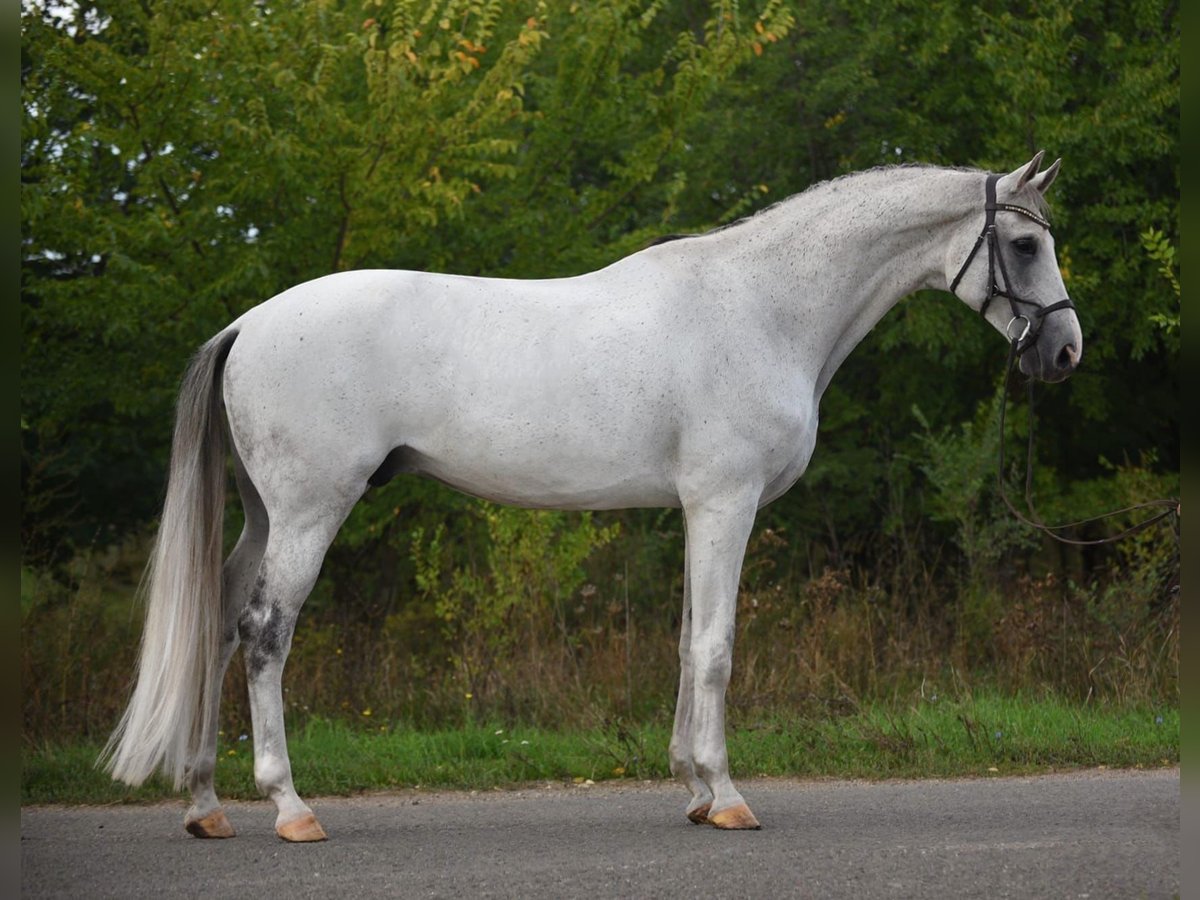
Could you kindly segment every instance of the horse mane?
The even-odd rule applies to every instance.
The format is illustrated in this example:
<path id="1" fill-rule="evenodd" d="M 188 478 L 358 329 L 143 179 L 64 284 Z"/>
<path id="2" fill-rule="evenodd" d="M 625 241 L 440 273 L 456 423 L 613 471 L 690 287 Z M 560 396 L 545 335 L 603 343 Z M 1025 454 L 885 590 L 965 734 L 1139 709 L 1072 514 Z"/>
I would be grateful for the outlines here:
<path id="1" fill-rule="evenodd" d="M 951 172 L 962 172 L 984 174 L 984 170 L 965 166 L 948 167 L 919 163 L 903 163 L 882 165 L 841 175 L 815 183 L 800 192 L 774 202 L 754 212 L 727 223 L 701 232 L 689 233 L 671 233 L 655 238 L 646 244 L 644 249 L 679 240 L 708 236 L 735 228 L 771 211 L 781 205 L 798 199 L 814 191 L 839 182 L 871 175 L 908 170 Z M 1048 218 L 1049 208 L 1044 196 L 1039 191 L 1030 191 L 1027 199 L 1031 200 L 1036 212 Z"/>

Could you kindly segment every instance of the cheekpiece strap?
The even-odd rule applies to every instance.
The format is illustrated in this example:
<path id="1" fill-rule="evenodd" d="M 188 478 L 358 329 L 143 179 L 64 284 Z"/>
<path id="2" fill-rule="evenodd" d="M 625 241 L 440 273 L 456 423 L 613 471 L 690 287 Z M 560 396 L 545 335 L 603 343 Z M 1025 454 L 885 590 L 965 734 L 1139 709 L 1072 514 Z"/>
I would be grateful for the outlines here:
<path id="1" fill-rule="evenodd" d="M 996 199 L 996 185 L 1000 176 L 995 174 L 991 174 L 986 177 L 985 184 L 985 231 L 994 224 L 995 217 L 995 213 L 998 207 Z"/>
<path id="2" fill-rule="evenodd" d="M 997 246 L 995 216 L 997 211 L 1006 211 L 1023 215 L 1049 230 L 1051 226 L 1046 218 L 1031 210 L 1014 204 L 998 203 L 996 198 L 997 184 L 1001 176 L 997 174 L 989 174 L 985 181 L 985 222 L 975 244 L 950 285 L 950 292 L 955 294 L 958 285 L 981 247 L 986 241 L 988 252 L 988 278 L 989 290 L 979 310 L 980 315 L 985 315 L 993 298 L 999 296 L 1008 299 L 1013 309 L 1014 317 L 1020 317 L 1016 303 L 1031 303 L 1013 295 L 1007 290 L 1001 290 L 996 280 L 997 265 L 1006 288 L 1010 285 L 1003 257 Z M 1039 310 L 1035 317 L 1040 318 L 1048 313 L 1063 309 L 1074 309 L 1073 303 L 1067 299 Z"/>

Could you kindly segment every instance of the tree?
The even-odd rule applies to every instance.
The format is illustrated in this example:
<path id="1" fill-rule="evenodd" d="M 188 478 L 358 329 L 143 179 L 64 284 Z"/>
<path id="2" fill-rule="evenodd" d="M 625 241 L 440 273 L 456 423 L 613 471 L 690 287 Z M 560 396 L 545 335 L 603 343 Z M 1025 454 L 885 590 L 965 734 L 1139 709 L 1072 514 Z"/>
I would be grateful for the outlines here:
<path id="1" fill-rule="evenodd" d="M 23 17 L 23 469 L 26 552 L 42 555 L 139 530 L 157 511 L 175 377 L 192 348 L 247 307 L 297 282 L 341 268 L 388 266 L 525 277 L 571 274 L 604 265 L 664 232 L 698 230 L 728 221 L 828 177 L 873 165 L 911 161 L 1007 168 L 1043 146 L 1067 160 L 1053 196 L 1059 257 L 1088 335 L 1083 371 L 1043 397 L 1042 460 L 1063 484 L 1110 479 L 1109 461 L 1145 457 L 1169 473 L 1178 467 L 1177 342 L 1159 325 L 1175 302 L 1140 237 L 1152 228 L 1177 244 L 1179 23 L 1175 4 L 1154 0 L 1117 8 L 1094 0 L 1060 0 L 1027 6 L 766 0 L 755 10 L 731 2 L 439 2 L 146 4 L 116 0 L 92 5 L 26 4 Z M 919 500 L 918 427 L 904 412 L 916 401 L 935 430 L 973 420 L 995 391 L 1005 347 L 964 308 L 943 297 L 916 297 L 896 309 L 852 356 L 825 398 L 817 454 L 802 486 L 768 514 L 802 540 L 869 558 L 896 490 Z M 448 508 L 420 487 L 393 483 L 350 520 L 347 546 L 379 542 L 391 511 L 419 501 Z M 923 515 L 919 502 L 905 507 L 908 525 Z"/>
<path id="2" fill-rule="evenodd" d="M 659 219 L 657 176 L 681 150 L 681 128 L 760 42 L 785 33 L 789 17 L 774 0 L 756 17 L 716 2 L 696 33 L 654 31 L 662 5 L 373 0 L 366 3 L 150 3 L 116 0 L 108 4 L 26 4 L 22 63 L 23 427 L 24 544 L 28 555 L 61 554 L 97 538 L 110 541 L 148 521 L 157 510 L 176 377 L 191 349 L 247 308 L 293 284 L 339 269 L 382 266 L 498 272 L 546 259 L 547 216 L 584 225 L 553 228 L 563 266 L 583 267 L 629 247 L 630 197 L 645 191 L 643 220 Z"/>
<path id="3" fill-rule="evenodd" d="M 757 184 L 770 185 L 765 201 L 792 194 L 817 181 L 866 167 L 912 161 L 1007 170 L 1042 148 L 1065 160 L 1051 197 L 1060 265 L 1080 312 L 1085 335 L 1084 366 L 1070 381 L 1040 392 L 1039 451 L 1058 479 L 1048 487 L 1072 507 L 1057 510 L 1071 519 L 1107 500 L 1069 486 L 1111 481 L 1110 461 L 1147 459 L 1167 473 L 1179 471 L 1178 347 L 1156 322 L 1173 311 L 1175 301 L 1139 238 L 1147 228 L 1160 228 L 1168 242 L 1176 240 L 1179 205 L 1179 20 L 1173 2 L 1149 2 L 1119 7 L 1090 0 L 1055 0 L 1035 5 L 821 1 L 796 8 L 796 26 L 758 68 L 744 70 L 716 99 L 689 138 L 708 147 L 689 170 L 694 186 L 677 205 L 684 224 L 711 216 L 714 197 L 736 197 Z M 962 306 L 943 296 L 916 296 L 893 310 L 844 365 L 822 404 L 822 428 L 813 462 L 800 485 L 767 513 L 774 525 L 786 523 L 826 545 L 858 548 L 868 557 L 891 550 L 878 539 L 880 520 L 892 520 L 888 497 L 896 490 L 909 493 L 908 515 L 923 516 L 915 491 L 923 481 L 908 460 L 920 457 L 918 422 L 904 413 L 915 401 L 938 428 L 971 422 L 996 390 L 1006 348 Z M 754 109 L 753 128 L 745 126 L 746 109 Z"/>

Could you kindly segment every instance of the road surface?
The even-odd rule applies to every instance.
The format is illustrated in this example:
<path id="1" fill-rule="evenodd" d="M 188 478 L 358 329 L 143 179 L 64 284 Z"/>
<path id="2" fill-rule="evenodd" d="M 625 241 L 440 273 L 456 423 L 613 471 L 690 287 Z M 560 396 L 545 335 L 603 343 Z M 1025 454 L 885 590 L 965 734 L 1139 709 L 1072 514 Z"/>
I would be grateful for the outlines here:
<path id="1" fill-rule="evenodd" d="M 1180 785 L 1178 769 L 1131 772 L 1101 771 L 1035 777 L 868 783 L 765 779 L 746 781 L 740 786 L 764 827 L 760 832 L 727 833 L 685 821 L 681 788 L 655 783 L 531 787 L 504 792 L 378 794 L 310 801 L 331 838 L 323 844 L 288 845 L 273 836 L 273 807 L 264 801 L 226 805 L 239 837 L 222 841 L 192 839 L 182 830 L 183 803 L 105 807 L 26 807 L 21 812 L 22 896 L 95 898 L 234 897 L 570 898 L 847 897 L 1113 898 L 1177 896 L 1180 890 Z"/>

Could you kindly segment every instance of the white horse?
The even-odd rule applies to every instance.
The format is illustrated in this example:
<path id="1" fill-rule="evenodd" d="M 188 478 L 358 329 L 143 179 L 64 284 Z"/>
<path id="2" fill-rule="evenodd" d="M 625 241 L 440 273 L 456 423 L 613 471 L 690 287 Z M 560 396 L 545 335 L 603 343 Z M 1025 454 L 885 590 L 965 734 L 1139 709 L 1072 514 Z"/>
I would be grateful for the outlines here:
<path id="1" fill-rule="evenodd" d="M 840 363 L 892 306 L 918 289 L 950 289 L 1010 339 L 1021 337 L 1023 372 L 1051 382 L 1068 376 L 1083 350 L 1079 322 L 1066 297 L 1041 201 L 1060 163 L 1040 171 L 1042 153 L 1004 178 L 977 171 L 908 166 L 873 170 L 823 183 L 738 223 L 706 234 L 661 242 L 591 274 L 555 280 L 507 280 L 385 270 L 338 273 L 294 287 L 249 311 L 200 348 L 181 385 L 165 508 L 147 576 L 147 611 L 136 688 L 105 753 L 106 765 L 115 779 L 138 785 L 158 768 L 192 792 L 185 828 L 200 838 L 234 835 L 213 789 L 220 687 L 234 649 L 244 643 L 253 723 L 256 785 L 277 804 L 276 832 L 288 841 L 322 840 L 325 832 L 294 789 L 285 739 L 281 676 L 297 616 L 339 527 L 365 490 L 400 473 L 425 475 L 491 501 L 528 507 L 575 509 L 682 507 L 686 539 L 680 685 L 670 755 L 671 770 L 691 791 L 686 817 L 727 830 L 759 827 L 730 778 L 724 732 L 739 572 L 757 509 L 785 492 L 804 472 L 815 444 L 819 401 Z M 226 426 L 245 515 L 244 531 L 221 571 Z M 986 303 L 994 296 L 1008 297 L 1011 311 Z"/>

